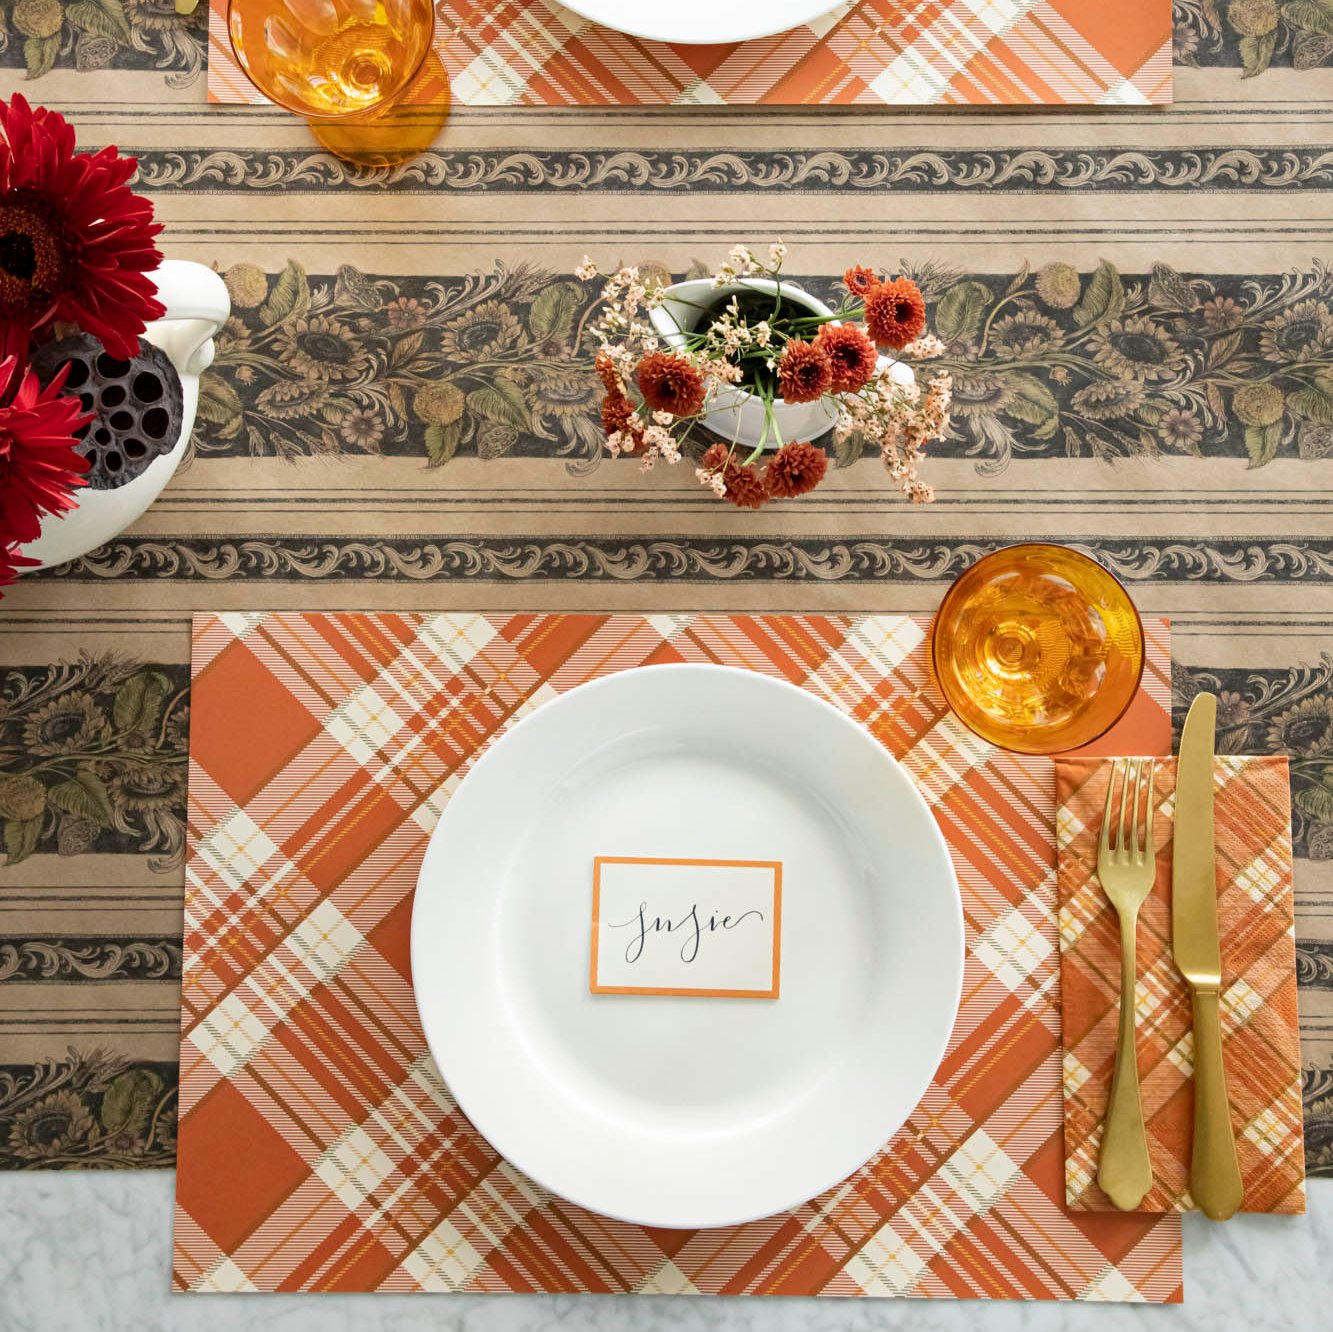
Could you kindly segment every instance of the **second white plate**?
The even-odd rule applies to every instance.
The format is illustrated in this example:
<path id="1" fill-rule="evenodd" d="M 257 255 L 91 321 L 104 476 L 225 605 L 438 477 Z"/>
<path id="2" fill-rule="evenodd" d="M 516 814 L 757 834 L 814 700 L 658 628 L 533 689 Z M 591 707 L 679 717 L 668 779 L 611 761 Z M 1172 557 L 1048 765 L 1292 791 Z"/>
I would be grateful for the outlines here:
<path id="1" fill-rule="evenodd" d="M 745 671 L 697 664 L 633 669 L 586 684 L 544 705 L 495 742 L 453 795 L 434 833 L 421 871 L 411 928 L 414 986 L 428 1043 L 456 1100 L 495 1149 L 542 1185 L 592 1210 L 651 1226 L 708 1227 L 741 1222 L 789 1208 L 840 1182 L 888 1141 L 923 1095 L 946 1047 L 957 1008 L 964 960 L 959 890 L 942 836 L 923 799 L 897 763 L 862 727 L 804 690 Z M 596 855 L 782 861 L 782 996 L 775 1000 L 592 994 L 589 988 L 590 903 Z"/>

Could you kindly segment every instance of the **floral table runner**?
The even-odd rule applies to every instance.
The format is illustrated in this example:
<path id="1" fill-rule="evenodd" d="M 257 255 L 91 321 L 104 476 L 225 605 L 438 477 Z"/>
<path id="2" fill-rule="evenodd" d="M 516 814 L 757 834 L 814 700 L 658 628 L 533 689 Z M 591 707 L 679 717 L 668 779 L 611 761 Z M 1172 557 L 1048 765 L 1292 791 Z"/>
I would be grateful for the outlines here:
<path id="1" fill-rule="evenodd" d="M 0 868 L 0 1165 L 170 1165 L 174 1156 L 190 615 L 197 610 L 360 609 L 927 610 L 973 558 L 1005 540 L 1043 536 L 1075 542 L 1120 573 L 1145 611 L 1172 615 L 1177 717 L 1199 687 L 1219 692 L 1224 749 L 1290 756 L 1308 1163 L 1333 1174 L 1333 689 L 1332 421 L 1333 361 L 1329 67 L 1320 4 L 1176 2 L 1176 106 L 1042 115 L 777 109 L 459 109 L 437 150 L 386 179 L 359 174 L 317 152 L 301 125 L 268 109 L 204 106 L 201 12 L 181 20 L 169 0 L 124 0 L 104 25 L 62 0 L 0 0 L 0 62 L 29 95 L 71 115 L 87 148 L 111 141 L 140 156 L 140 180 L 165 221 L 167 252 L 220 266 L 236 303 L 205 390 L 194 458 L 136 529 L 72 568 L 26 581 L 0 601 L 0 782 L 28 776 L 40 787 L 43 829 L 31 852 Z M 912 509 L 888 498 L 877 462 L 848 462 L 809 498 L 748 516 L 720 508 L 684 473 L 600 460 L 586 347 L 572 348 L 590 292 L 569 276 L 583 253 L 660 263 L 674 272 L 780 235 L 790 244 L 789 269 L 822 283 L 866 256 L 919 277 L 959 378 L 954 437 L 930 466 L 938 503 Z M 95 753 L 107 799 L 72 815 L 49 796 Z M 497 362 L 521 369 L 512 410 L 497 420 L 467 406 Z"/>

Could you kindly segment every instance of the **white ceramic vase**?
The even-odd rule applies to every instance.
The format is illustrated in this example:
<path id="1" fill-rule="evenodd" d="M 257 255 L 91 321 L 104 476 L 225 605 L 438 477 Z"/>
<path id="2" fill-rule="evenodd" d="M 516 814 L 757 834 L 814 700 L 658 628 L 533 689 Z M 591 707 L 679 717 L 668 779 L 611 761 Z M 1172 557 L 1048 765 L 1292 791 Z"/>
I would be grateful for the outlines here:
<path id="1" fill-rule="evenodd" d="M 780 284 L 769 278 L 743 278 L 719 288 L 708 278 L 679 282 L 665 289 L 661 304 L 649 313 L 654 328 L 668 345 L 677 349 L 685 347 L 688 334 L 696 329 L 719 299 L 744 290 L 775 295 Z M 715 433 L 753 450 L 764 436 L 765 405 L 761 398 L 741 386 L 721 389 L 713 397 L 710 411 L 703 416 L 701 424 Z M 772 407 L 774 430 L 770 428 L 766 446 L 775 449 L 783 442 L 812 441 L 827 432 L 836 421 L 836 409 L 826 397 L 814 402 L 793 404 L 776 400 Z M 782 298 L 804 306 L 814 316 L 829 317 L 833 310 L 793 282 L 781 282 Z M 906 385 L 915 379 L 909 364 L 881 355 L 880 367 L 891 367 L 895 380 Z"/>
<path id="2" fill-rule="evenodd" d="M 167 309 L 164 317 L 149 324 L 143 337 L 166 353 L 180 378 L 183 392 L 183 414 L 180 436 L 170 451 L 153 460 L 142 474 L 119 488 L 102 490 L 84 488 L 75 492 L 76 507 L 61 516 L 45 518 L 40 537 L 20 550 L 45 568 L 75 559 L 122 532 L 139 517 L 159 495 L 176 470 L 187 447 L 196 415 L 200 375 L 213 361 L 213 339 L 230 313 L 229 295 L 219 275 L 203 265 L 189 261 L 165 260 L 153 275 L 159 299 Z"/>

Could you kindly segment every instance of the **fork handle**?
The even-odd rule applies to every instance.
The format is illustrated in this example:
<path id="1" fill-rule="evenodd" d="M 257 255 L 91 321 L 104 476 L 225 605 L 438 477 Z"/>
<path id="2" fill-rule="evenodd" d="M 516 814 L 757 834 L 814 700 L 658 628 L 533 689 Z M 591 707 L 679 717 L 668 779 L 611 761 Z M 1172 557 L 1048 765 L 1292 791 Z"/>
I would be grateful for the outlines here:
<path id="1" fill-rule="evenodd" d="M 1194 1073 L 1194 1134 L 1191 1165 L 1191 1193 L 1199 1209 L 1212 1220 L 1227 1220 L 1240 1208 L 1245 1194 L 1238 1162 L 1230 1112 L 1223 1058 L 1218 989 L 1205 987 L 1193 989 Z"/>
<path id="2" fill-rule="evenodd" d="M 1121 912 L 1120 916 L 1121 936 L 1121 978 L 1116 1061 L 1100 1153 L 1098 1183 L 1117 1207 L 1128 1212 L 1137 1209 L 1153 1184 L 1141 1099 L 1136 1046 L 1136 939 L 1137 913 Z"/>

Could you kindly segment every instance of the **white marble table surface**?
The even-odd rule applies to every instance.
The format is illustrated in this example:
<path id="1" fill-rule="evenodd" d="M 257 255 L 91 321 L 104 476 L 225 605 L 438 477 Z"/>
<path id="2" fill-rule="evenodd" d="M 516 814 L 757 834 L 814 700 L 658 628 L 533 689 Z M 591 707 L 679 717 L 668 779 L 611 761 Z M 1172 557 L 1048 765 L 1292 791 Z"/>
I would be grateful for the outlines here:
<path id="1" fill-rule="evenodd" d="M 426 1332 L 603 1332 L 604 1328 L 634 1332 L 862 1332 L 911 1327 L 912 1332 L 971 1332 L 979 1325 L 995 1332 L 1111 1332 L 1139 1328 L 1185 1332 L 1312 1332 L 1333 1323 L 1333 1182 L 1312 1181 L 1306 1218 L 1243 1217 L 1219 1227 L 1197 1217 L 1186 1218 L 1186 1304 L 1172 1308 L 928 1301 L 618 1297 L 354 1295 L 274 1296 L 172 1295 L 168 1290 L 173 1176 L 168 1173 L 0 1174 L 0 1332 Z"/>

